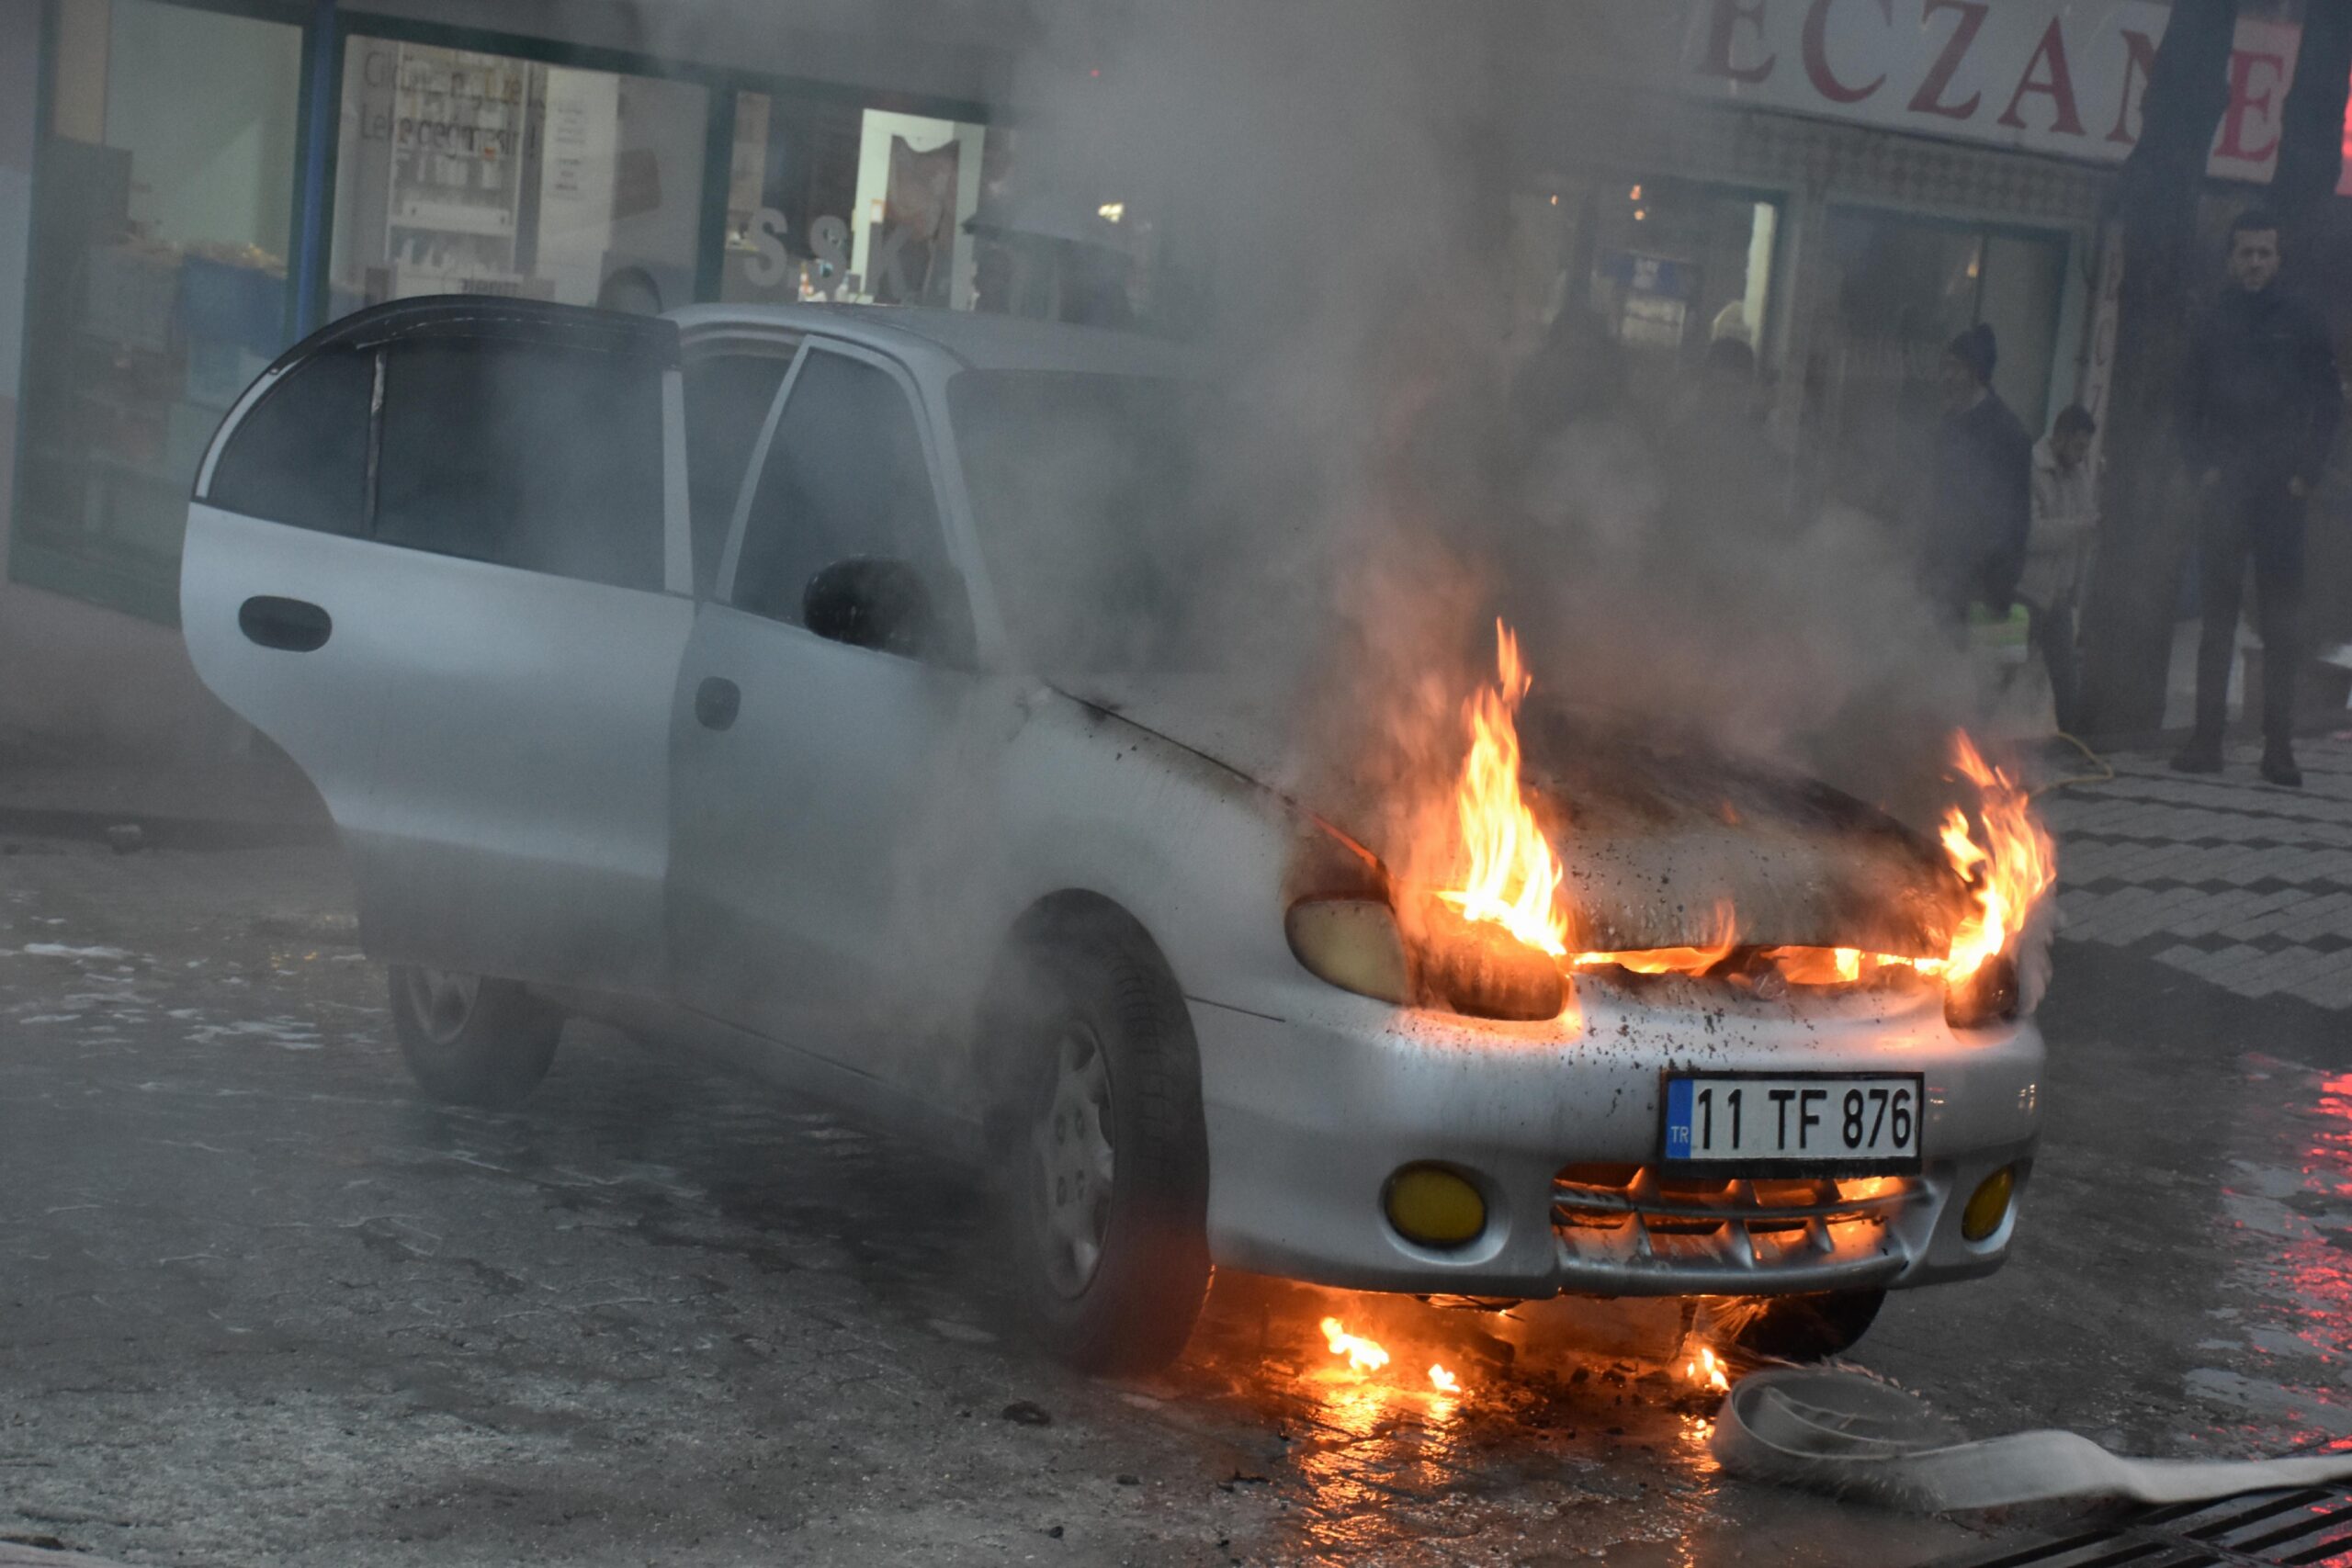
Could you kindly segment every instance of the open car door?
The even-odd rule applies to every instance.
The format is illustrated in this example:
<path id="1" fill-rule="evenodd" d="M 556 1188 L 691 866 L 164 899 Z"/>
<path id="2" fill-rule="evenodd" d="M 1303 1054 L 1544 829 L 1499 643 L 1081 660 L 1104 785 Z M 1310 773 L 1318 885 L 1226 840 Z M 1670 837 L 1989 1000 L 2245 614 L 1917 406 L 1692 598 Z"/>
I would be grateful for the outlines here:
<path id="1" fill-rule="evenodd" d="M 199 469 L 181 574 L 184 636 L 198 674 L 228 705 L 288 750 L 322 794 L 352 858 L 367 947 L 383 960 L 520 980 L 637 992 L 663 988 L 669 704 L 693 618 L 677 336 L 670 321 L 526 301 L 447 296 L 393 303 L 347 317 L 288 352 L 233 407 Z"/>

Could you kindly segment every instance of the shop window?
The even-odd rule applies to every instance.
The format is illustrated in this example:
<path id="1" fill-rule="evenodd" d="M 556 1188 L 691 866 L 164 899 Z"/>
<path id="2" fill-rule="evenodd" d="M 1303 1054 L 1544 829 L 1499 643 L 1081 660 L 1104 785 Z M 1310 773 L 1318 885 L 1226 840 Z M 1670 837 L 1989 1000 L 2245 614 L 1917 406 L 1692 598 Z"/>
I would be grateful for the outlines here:
<path id="1" fill-rule="evenodd" d="M 225 410 L 286 343 L 285 254 L 291 231 L 301 42 L 298 27 L 140 0 L 61 0 L 51 115 L 40 152 L 25 361 L 19 500 L 10 552 L 11 576 L 165 621 L 175 617 L 179 549 L 194 474 Z"/>
<path id="2" fill-rule="evenodd" d="M 1520 249 L 1540 256 L 1546 248 L 1558 280 L 1548 310 L 1582 310 L 1629 348 L 1694 357 L 1715 339 L 1732 337 L 1762 350 L 1771 305 L 1781 209 L 1775 203 L 1688 183 L 1623 178 L 1578 186 L 1570 204 L 1556 192 L 1520 198 Z M 1548 248 L 1542 243 L 1547 218 L 1553 232 Z"/>
<path id="3" fill-rule="evenodd" d="M 442 293 L 480 293 L 659 311 L 694 299 L 708 94 L 700 86 L 662 79 L 553 65 L 472 51 L 357 36 L 346 46 L 332 266 L 334 315 L 388 299 Z"/>
<path id="4" fill-rule="evenodd" d="M 1685 400 L 1690 380 L 1713 342 L 1730 337 L 1748 345 L 1769 367 L 1781 213 L 1776 202 L 1690 182 L 1625 176 L 1562 181 L 1514 198 L 1511 249 L 1516 305 L 1522 333 L 1531 340 L 1547 332 L 1585 343 L 1600 337 L 1620 345 L 1626 390 L 1641 404 L 1669 414 Z"/>
<path id="5" fill-rule="evenodd" d="M 1129 193 L 1103 192 L 1085 198 L 1024 188 L 1021 140 L 1011 130 L 906 113 L 743 91 L 738 94 L 721 295 L 729 303 L 823 299 L 982 310 L 1107 327 L 1184 331 L 1201 320 L 1198 270 L 1173 265 L 1152 206 Z"/>
<path id="6" fill-rule="evenodd" d="M 979 244 L 967 226 L 978 212 L 992 137 L 1001 161 L 1006 133 L 947 119 L 746 92 L 738 94 L 722 298 L 743 302 L 823 299 L 966 309 L 975 305 Z"/>
<path id="7" fill-rule="evenodd" d="M 903 562 L 934 575 L 944 563 L 944 543 L 923 448 L 907 393 L 888 372 L 830 352 L 812 352 L 802 367 L 777 425 L 748 517 L 733 595 L 736 605 L 771 618 L 800 625 L 806 588 L 818 571 L 836 562 L 862 557 Z"/>
<path id="8" fill-rule="evenodd" d="M 287 374 L 242 420 L 215 467 L 207 502 L 226 512 L 339 535 L 355 536 L 365 533 L 367 458 L 375 373 L 374 355 L 344 349 L 310 358 Z"/>
<path id="9" fill-rule="evenodd" d="M 393 344 L 387 353 L 375 536 L 386 543 L 624 587 L 653 591 L 662 589 L 663 527 L 661 373 L 656 366 L 633 358 L 524 344 L 444 341 Z"/>
<path id="10" fill-rule="evenodd" d="M 1813 389 L 1832 466 L 1830 482 L 1843 497 L 1889 516 L 1915 515 L 1940 404 L 1936 376 L 1945 347 L 1956 334 L 1981 321 L 1994 327 L 1999 352 L 1993 387 L 2031 433 L 2041 433 L 2052 411 L 2049 400 L 2066 276 L 2066 238 L 1858 210 L 1833 211 L 1827 232 L 1836 300 Z"/>

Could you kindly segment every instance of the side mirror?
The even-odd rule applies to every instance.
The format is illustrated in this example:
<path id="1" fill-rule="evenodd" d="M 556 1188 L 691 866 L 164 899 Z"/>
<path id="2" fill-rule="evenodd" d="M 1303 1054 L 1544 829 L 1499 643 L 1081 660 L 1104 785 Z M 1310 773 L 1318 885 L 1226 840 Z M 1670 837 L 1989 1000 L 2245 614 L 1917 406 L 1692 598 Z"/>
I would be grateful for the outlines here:
<path id="1" fill-rule="evenodd" d="M 932 593 L 921 572 L 910 563 L 892 559 L 855 558 L 828 564 L 809 581 L 803 598 L 803 625 L 815 635 L 843 644 L 915 659 L 935 655 L 939 620 Z"/>

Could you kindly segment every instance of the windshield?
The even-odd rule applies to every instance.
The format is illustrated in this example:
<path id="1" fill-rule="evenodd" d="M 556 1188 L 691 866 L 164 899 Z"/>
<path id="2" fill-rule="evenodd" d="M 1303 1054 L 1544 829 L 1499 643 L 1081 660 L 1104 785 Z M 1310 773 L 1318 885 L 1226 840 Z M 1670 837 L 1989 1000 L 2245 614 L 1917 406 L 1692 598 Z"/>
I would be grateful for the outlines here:
<path id="1" fill-rule="evenodd" d="M 1197 580 L 1209 538 L 1193 493 L 1190 435 L 1193 389 L 1166 378 L 1073 372 L 967 371 L 949 383 L 949 403 L 987 564 L 1010 634 L 1038 670 L 1054 675 L 1170 669 L 1187 664 L 1187 583 Z"/>

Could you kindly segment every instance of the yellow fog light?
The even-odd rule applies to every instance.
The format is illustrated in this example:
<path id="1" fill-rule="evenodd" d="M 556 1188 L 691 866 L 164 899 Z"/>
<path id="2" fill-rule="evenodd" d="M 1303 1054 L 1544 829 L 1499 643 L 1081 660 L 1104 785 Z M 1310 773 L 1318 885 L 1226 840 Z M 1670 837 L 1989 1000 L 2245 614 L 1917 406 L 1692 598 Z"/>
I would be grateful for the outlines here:
<path id="1" fill-rule="evenodd" d="M 1486 1227 L 1486 1205 L 1476 1186 L 1464 1177 L 1437 1166 L 1417 1165 L 1402 1168 L 1391 1178 L 1385 1197 L 1385 1211 L 1392 1226 L 1408 1241 L 1432 1247 L 1452 1247 L 1464 1245 L 1480 1235 Z"/>
<path id="2" fill-rule="evenodd" d="M 2007 1215 L 2015 1186 L 2015 1167 L 2004 1167 L 1984 1180 L 1969 1200 L 1962 1215 L 1962 1235 L 1970 1242 L 1982 1242 L 1996 1233 Z"/>

